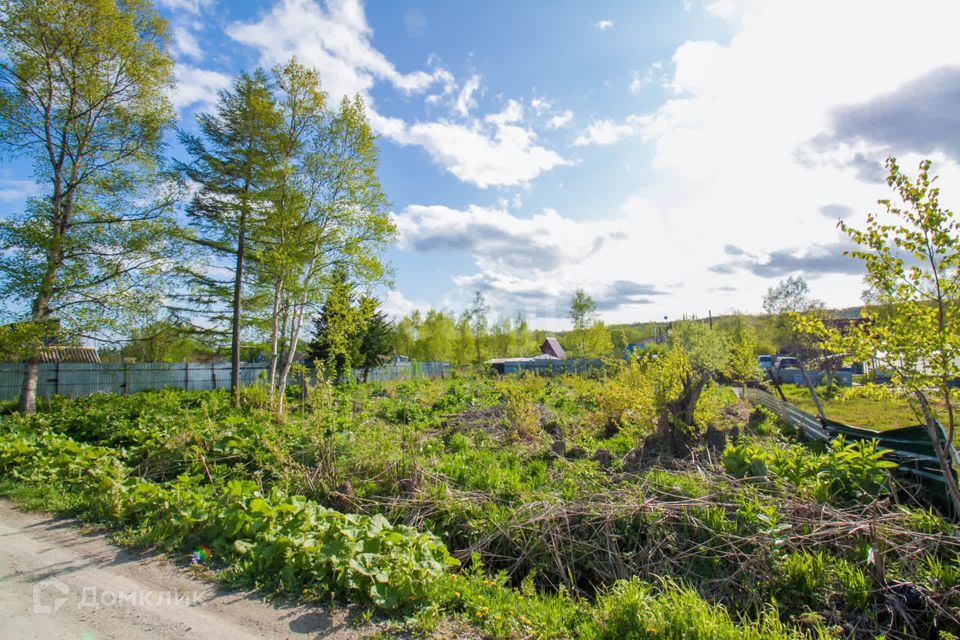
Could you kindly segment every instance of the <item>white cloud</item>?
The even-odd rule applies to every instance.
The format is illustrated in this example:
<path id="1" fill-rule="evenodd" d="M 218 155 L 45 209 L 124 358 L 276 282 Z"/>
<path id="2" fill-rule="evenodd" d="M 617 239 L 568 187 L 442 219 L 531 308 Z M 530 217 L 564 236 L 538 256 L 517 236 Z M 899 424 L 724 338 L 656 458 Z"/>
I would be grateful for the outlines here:
<path id="1" fill-rule="evenodd" d="M 613 28 L 614 22 L 610 20 L 604 19 L 596 22 L 594 26 L 602 31 L 608 30 Z"/>
<path id="2" fill-rule="evenodd" d="M 638 72 L 633 73 L 629 89 L 632 94 L 637 94 L 654 81 L 655 77 L 655 73 L 659 71 L 662 67 L 661 62 L 655 62 L 648 67 L 646 71 L 642 74 Z"/>
<path id="3" fill-rule="evenodd" d="M 938 122 L 953 122 L 939 111 L 924 114 L 926 94 L 896 93 L 905 86 L 915 92 L 929 87 L 931 78 L 954 78 L 934 70 L 960 67 L 960 41 L 951 34 L 960 18 L 960 5 L 928 1 L 904 12 L 897 2 L 815 0 L 805 3 L 732 2 L 712 9 L 730 18 L 732 36 L 721 41 L 688 41 L 675 50 L 668 80 L 669 96 L 649 114 L 598 118 L 579 136 L 577 144 L 612 144 L 629 136 L 641 137 L 647 144 L 617 150 L 616 164 L 649 167 L 641 192 L 616 211 L 568 205 L 565 213 L 544 211 L 530 219 L 500 209 L 404 209 L 403 241 L 407 251 L 447 251 L 474 256 L 475 268 L 452 274 L 451 292 L 480 287 L 505 311 L 518 304 L 533 316 L 563 316 L 562 299 L 572 286 L 582 286 L 610 306 L 602 312 L 607 321 L 630 321 L 693 314 L 757 311 L 767 287 L 789 274 L 805 275 L 814 295 L 837 307 L 856 304 L 864 285 L 840 253 L 844 245 L 832 218 L 821 213 L 825 206 L 842 202 L 845 222 L 860 226 L 866 213 L 877 210 L 876 200 L 891 194 L 886 185 L 866 181 L 865 162 L 876 164 L 893 148 L 905 170 L 914 171 L 927 137 L 909 146 L 909 132 L 921 130 L 927 135 Z M 856 114 L 861 129 L 877 109 L 904 105 L 927 126 L 906 125 L 881 145 L 892 124 L 872 128 L 872 136 L 838 135 L 838 113 Z M 960 199 L 960 165 L 949 151 L 956 145 L 952 129 L 944 129 L 944 142 L 929 152 L 942 179 L 942 204 L 955 210 Z M 635 295 L 640 289 L 622 283 L 652 283 L 665 292 L 643 305 Z M 618 232 L 594 251 L 591 241 L 607 232 Z M 826 134 L 833 143 L 829 148 L 812 143 Z M 893 41 L 897 55 L 878 56 Z M 555 308 L 539 311 L 542 299 Z M 617 296 L 631 304 L 616 308 Z"/>
<path id="4" fill-rule="evenodd" d="M 477 75 L 472 75 L 463 85 L 457 97 L 454 109 L 457 113 L 463 117 L 467 117 L 471 109 L 477 106 L 476 100 L 473 97 L 474 93 L 479 89 L 481 77 Z"/>
<path id="5" fill-rule="evenodd" d="M 618 123 L 611 119 L 598 120 L 590 123 L 585 131 L 575 139 L 574 146 L 603 145 L 608 145 L 616 143 L 625 138 L 639 133 L 641 125 L 645 120 L 639 116 L 629 115 L 623 123 Z"/>
<path id="6" fill-rule="evenodd" d="M 197 61 L 202 60 L 204 54 L 193 32 L 187 27 L 183 25 L 178 25 L 173 27 L 171 49 L 175 56 L 179 58 L 186 57 Z"/>
<path id="7" fill-rule="evenodd" d="M 576 287 L 585 287 L 608 316 L 626 317 L 661 300 L 666 291 L 648 282 L 649 273 L 657 273 L 656 262 L 670 259 L 671 249 L 660 220 L 641 198 L 632 198 L 611 216 L 570 218 L 548 208 L 528 219 L 509 212 L 505 198 L 498 208 L 470 206 L 462 210 L 441 206 L 412 205 L 392 217 L 399 231 L 398 248 L 403 251 L 425 254 L 466 254 L 473 257 L 477 269 L 471 273 L 451 274 L 451 282 L 459 292 L 481 289 L 497 312 L 508 314 L 521 310 L 540 324 L 563 325 L 570 297 Z M 636 243 L 648 235 L 658 237 L 658 243 L 638 253 Z M 611 271 L 611 263 L 619 266 Z"/>
<path id="8" fill-rule="evenodd" d="M 710 10 L 735 24 L 733 37 L 725 41 L 688 41 L 675 50 L 669 87 L 673 94 L 657 110 L 634 121 L 634 128 L 609 120 L 584 134 L 581 141 L 597 143 L 637 133 L 653 146 L 654 187 L 644 192 L 651 205 L 673 226 L 697 230 L 676 246 L 702 273 L 730 258 L 717 259 L 716 248 L 730 243 L 750 254 L 765 256 L 822 257 L 808 247 L 836 247 L 835 221 L 817 213 L 824 205 L 841 201 L 854 210 L 848 221 L 859 226 L 866 212 L 876 210 L 876 199 L 890 194 L 885 185 L 863 181 L 865 161 L 879 164 L 890 150 L 867 141 L 843 141 L 825 154 L 810 143 L 832 129 L 838 107 L 863 104 L 945 64 L 960 64 L 960 42 L 950 34 L 960 15 L 960 6 L 926 1 L 906 12 L 896 3 L 861 0 L 839 3 L 821 0 L 799 4 L 783 2 L 766 3 L 729 0 L 711 5 Z M 727 275 L 724 285 L 737 284 L 739 297 L 723 300 L 710 273 L 701 289 L 695 276 L 686 292 L 700 305 L 711 305 L 715 313 L 725 308 L 758 309 L 763 292 L 780 274 L 757 269 Z M 811 268 L 807 275 L 816 296 L 836 305 L 856 304 L 862 287 L 858 277 L 838 270 L 827 277 Z M 949 195 L 950 176 L 960 177 L 960 167 L 943 154 L 932 154 Z M 913 168 L 919 157 L 902 150 L 901 166 Z M 876 50 L 896 41 L 896 56 L 876 56 Z M 803 274 L 805 262 L 799 259 L 780 261 Z"/>
<path id="9" fill-rule="evenodd" d="M 326 89 L 335 100 L 345 95 L 361 94 L 366 96 L 376 80 L 387 82 L 404 93 L 421 93 L 436 83 L 442 83 L 449 79 L 449 73 L 444 70 L 401 72 L 379 51 L 371 44 L 372 30 L 367 23 L 360 0 L 339 0 L 323 6 L 312 0 L 279 0 L 270 12 L 251 22 L 234 22 L 225 29 L 230 38 L 259 50 L 262 64 L 269 66 L 284 62 L 293 56 L 319 70 Z"/>
<path id="10" fill-rule="evenodd" d="M 532 130 L 516 125 L 518 107 L 522 118 L 522 109 L 516 101 L 509 101 L 503 112 L 488 117 L 486 122 L 475 120 L 467 124 L 454 123 L 446 120 L 408 124 L 401 119 L 385 117 L 371 112 L 371 121 L 375 129 L 397 144 L 422 146 L 436 163 L 463 181 L 484 188 L 492 186 L 513 186 L 525 184 L 544 172 L 569 163 L 557 153 L 536 144 L 536 135 Z"/>
<path id="11" fill-rule="evenodd" d="M 550 118 L 546 125 L 547 129 L 558 129 L 567 126 L 572 120 L 574 116 L 573 112 L 569 110 L 566 110 Z"/>
<path id="12" fill-rule="evenodd" d="M 179 108 L 189 107 L 198 104 L 207 107 L 216 103 L 219 91 L 230 87 L 232 80 L 229 75 L 215 71 L 198 68 L 187 64 L 177 63 L 174 69 L 176 82 L 171 99 L 174 107 Z"/>
<path id="13" fill-rule="evenodd" d="M 530 102 L 531 107 L 537 115 L 541 115 L 544 112 L 550 109 L 552 105 L 550 101 L 544 98 L 540 97 L 534 97 Z"/>
<path id="14" fill-rule="evenodd" d="M 212 5 L 213 0 L 157 0 L 157 5 L 174 11 L 181 11 L 193 14 L 198 14 L 204 9 Z"/>
<path id="15" fill-rule="evenodd" d="M 396 321 L 416 310 L 425 311 L 429 309 L 430 305 L 422 302 L 415 302 L 406 298 L 398 291 L 392 290 L 385 293 L 381 302 L 381 309 L 386 316 L 392 321 Z"/>
<path id="16" fill-rule="evenodd" d="M 6 179 L 0 178 L 0 202 L 17 202 L 22 201 L 29 197 L 39 195 L 40 191 L 40 186 L 35 182 L 31 180 L 15 179 Z"/>
<path id="17" fill-rule="evenodd" d="M 522 121 L 524 116 L 522 103 L 513 99 L 509 99 L 501 112 L 494 114 L 490 114 L 485 117 L 485 121 L 502 126 L 510 123 L 514 123 Z"/>

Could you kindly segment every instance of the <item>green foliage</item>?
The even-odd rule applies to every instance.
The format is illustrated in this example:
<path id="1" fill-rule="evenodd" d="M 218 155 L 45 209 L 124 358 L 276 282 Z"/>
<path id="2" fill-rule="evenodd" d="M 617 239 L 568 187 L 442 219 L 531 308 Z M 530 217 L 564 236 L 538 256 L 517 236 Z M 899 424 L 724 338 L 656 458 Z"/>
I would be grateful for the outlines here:
<path id="1" fill-rule="evenodd" d="M 28 310 L 15 316 L 38 324 L 55 317 L 68 337 L 118 331 L 136 314 L 161 304 L 170 265 L 180 249 L 173 239 L 176 226 L 171 207 L 177 191 L 159 170 L 163 137 L 175 117 L 167 96 L 174 64 L 166 49 L 166 25 L 147 0 L 3 0 L 0 6 L 0 145 L 6 153 L 31 159 L 43 198 L 29 198 L 26 210 L 0 221 L 0 295 L 12 309 Z M 34 412 L 37 366 L 28 359 L 20 410 Z"/>
<path id="2" fill-rule="evenodd" d="M 758 453 L 741 464 L 769 480 L 732 481 L 709 464 L 684 458 L 646 458 L 659 446 L 625 418 L 623 430 L 610 436 L 605 423 L 608 390 L 616 383 L 654 397 L 652 371 L 670 359 L 669 353 L 628 365 L 605 380 L 568 376 L 416 380 L 399 383 L 313 387 L 309 402 L 283 422 L 250 405 L 237 409 L 227 393 L 163 392 L 53 400 L 47 411 L 32 417 L 8 416 L 0 424 L 0 491 L 33 506 L 61 509 L 118 528 L 121 539 L 182 554 L 201 545 L 210 548 L 213 567 L 227 583 L 310 599 L 343 598 L 411 616 L 414 631 L 442 630 L 454 621 L 496 638 L 640 637 L 675 638 L 682 628 L 695 636 L 791 638 L 830 631 L 794 621 L 806 615 L 832 624 L 855 618 L 865 633 L 879 633 L 880 604 L 865 573 L 867 534 L 841 534 L 823 514 L 862 512 L 876 485 L 876 463 L 846 449 L 823 453 L 757 440 Z M 939 606 L 949 607 L 951 571 L 958 549 L 950 523 L 929 512 L 880 503 L 873 507 L 884 525 L 874 533 L 885 551 L 888 579 L 922 584 Z M 704 408 L 718 407 L 731 397 L 719 384 L 706 390 Z M 815 504 L 813 492 L 845 507 L 825 510 Z M 450 556 L 469 559 L 461 573 L 448 566 Z M 592 455 L 601 448 L 612 454 L 606 466 Z M 867 517 L 848 526 L 866 532 Z M 386 523 L 418 523 L 415 529 Z"/>
<path id="3" fill-rule="evenodd" d="M 820 501 L 847 500 L 870 498 L 889 491 L 889 469 L 896 468 L 896 463 L 884 459 L 887 451 L 880 449 L 874 441 L 864 441 L 847 444 L 841 436 L 831 441 L 828 451 L 817 453 L 801 445 L 784 444 L 769 446 L 757 443 L 729 444 L 723 454 L 723 464 L 727 472 L 736 477 L 762 477 L 771 475 L 811 495 Z"/>
<path id="4" fill-rule="evenodd" d="M 119 355 L 126 358 L 133 358 L 139 362 L 190 362 L 213 353 L 211 349 L 196 338 L 193 331 L 181 323 L 169 320 L 160 320 L 141 325 L 131 331 L 128 344 L 123 347 Z"/>
<path id="5" fill-rule="evenodd" d="M 353 285 L 349 282 L 346 270 L 338 267 L 334 269 L 331 286 L 327 294 L 320 314 L 315 321 L 315 336 L 308 346 L 308 358 L 312 361 L 321 363 L 325 373 L 335 381 L 344 380 L 352 373 L 351 369 L 362 357 L 360 351 L 368 323 L 375 311 L 369 298 L 366 303 L 358 298 Z"/>
<path id="6" fill-rule="evenodd" d="M 650 639 L 731 640 L 801 638 L 806 636 L 785 627 L 774 610 L 764 610 L 757 623 L 746 625 L 738 624 L 723 607 L 712 605 L 702 599 L 694 591 L 667 580 L 657 589 L 635 578 L 616 584 L 598 599 L 593 624 L 581 628 L 581 637 L 593 640 Z M 827 635 L 821 628 L 821 635 Z"/>
<path id="7" fill-rule="evenodd" d="M 577 357 L 603 357 L 611 354 L 613 345 L 610 335 L 602 321 L 598 319 L 595 302 L 582 288 L 578 288 L 573 294 L 570 305 L 570 316 L 572 324 L 572 331 L 564 337 L 567 347 L 571 354 Z"/>
<path id="8" fill-rule="evenodd" d="M 218 490 L 198 483 L 192 476 L 180 476 L 172 482 L 161 484 L 135 478 L 110 449 L 80 444 L 68 438 L 49 434 L 37 436 L 11 433 L 0 438 L 0 472 L 28 483 L 47 483 L 55 478 L 81 497 L 83 510 L 131 527 L 131 540 L 172 550 L 185 550 L 202 544 L 210 546 L 217 562 L 226 567 L 230 577 L 263 589 L 319 597 L 328 594 L 350 596 L 388 610 L 406 607 L 423 598 L 428 584 L 456 563 L 434 536 L 403 526 L 392 526 L 381 516 L 344 515 L 298 496 L 288 496 L 276 489 L 266 494 L 252 481 L 231 480 Z"/>
<path id="9" fill-rule="evenodd" d="M 874 305 L 863 310 L 866 321 L 844 335 L 811 318 L 802 323 L 809 333 L 819 336 L 824 348 L 866 361 L 876 357 L 892 376 L 894 383 L 917 397 L 947 483 L 947 489 L 955 510 L 960 511 L 960 485 L 935 424 L 936 416 L 927 397 L 935 396 L 942 409 L 948 443 L 957 436 L 952 381 L 960 375 L 960 223 L 953 212 L 941 206 L 937 176 L 930 177 L 930 160 L 921 161 L 916 180 L 904 174 L 894 158 L 887 158 L 888 183 L 901 201 L 896 204 L 888 198 L 877 201 L 884 209 L 882 214 L 868 213 L 865 229 L 857 229 L 842 221 L 838 224 L 858 248 L 847 255 L 863 261 L 869 301 Z"/>

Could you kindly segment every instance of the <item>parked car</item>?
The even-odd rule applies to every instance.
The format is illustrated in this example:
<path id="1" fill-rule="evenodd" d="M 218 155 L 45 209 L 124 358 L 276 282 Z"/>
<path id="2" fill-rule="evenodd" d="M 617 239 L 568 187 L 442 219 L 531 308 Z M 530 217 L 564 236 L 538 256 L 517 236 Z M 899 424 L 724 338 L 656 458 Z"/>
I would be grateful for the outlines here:
<path id="1" fill-rule="evenodd" d="M 768 370 L 768 374 L 773 381 L 779 384 L 788 383 L 797 383 L 798 377 L 799 362 L 796 357 L 788 356 L 778 356 L 773 359 L 772 367 Z M 795 370 L 788 373 L 788 370 Z"/>
<path id="2" fill-rule="evenodd" d="M 773 355 L 759 355 L 758 358 L 758 365 L 761 370 L 766 371 L 773 367 Z"/>
<path id="3" fill-rule="evenodd" d="M 777 356 L 773 362 L 773 368 L 780 369 L 795 368 L 799 368 L 799 362 L 796 357 L 788 356 Z"/>

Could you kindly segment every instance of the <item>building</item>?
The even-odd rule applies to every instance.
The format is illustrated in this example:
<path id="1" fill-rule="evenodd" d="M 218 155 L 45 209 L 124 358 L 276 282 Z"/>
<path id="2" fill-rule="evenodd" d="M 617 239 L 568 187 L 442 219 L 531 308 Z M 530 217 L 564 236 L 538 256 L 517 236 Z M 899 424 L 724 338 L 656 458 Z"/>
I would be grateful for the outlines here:
<path id="1" fill-rule="evenodd" d="M 516 373 L 526 370 L 536 370 L 553 369 L 554 365 L 566 359 L 566 352 L 555 337 L 548 337 L 540 346 L 541 353 L 534 357 L 500 358 L 488 360 L 487 364 L 499 373 Z"/>
<path id="2" fill-rule="evenodd" d="M 541 354 L 552 356 L 561 360 L 566 358 L 566 352 L 555 337 L 547 337 L 540 346 L 540 350 Z"/>

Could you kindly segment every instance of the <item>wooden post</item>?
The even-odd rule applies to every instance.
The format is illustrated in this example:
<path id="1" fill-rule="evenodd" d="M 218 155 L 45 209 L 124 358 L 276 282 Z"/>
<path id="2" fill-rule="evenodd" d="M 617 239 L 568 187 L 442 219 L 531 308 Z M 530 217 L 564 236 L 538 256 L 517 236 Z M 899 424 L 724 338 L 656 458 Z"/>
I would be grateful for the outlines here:
<path id="1" fill-rule="evenodd" d="M 189 391 L 189 362 L 184 362 L 184 389 Z"/>
<path id="2" fill-rule="evenodd" d="M 54 394 L 56 396 L 60 396 L 60 367 L 61 363 L 58 359 L 55 364 Z"/>
<path id="3" fill-rule="evenodd" d="M 215 365 L 212 361 L 210 365 L 211 373 L 212 389 L 215 390 L 217 389 L 217 381 L 216 374 Z"/>

